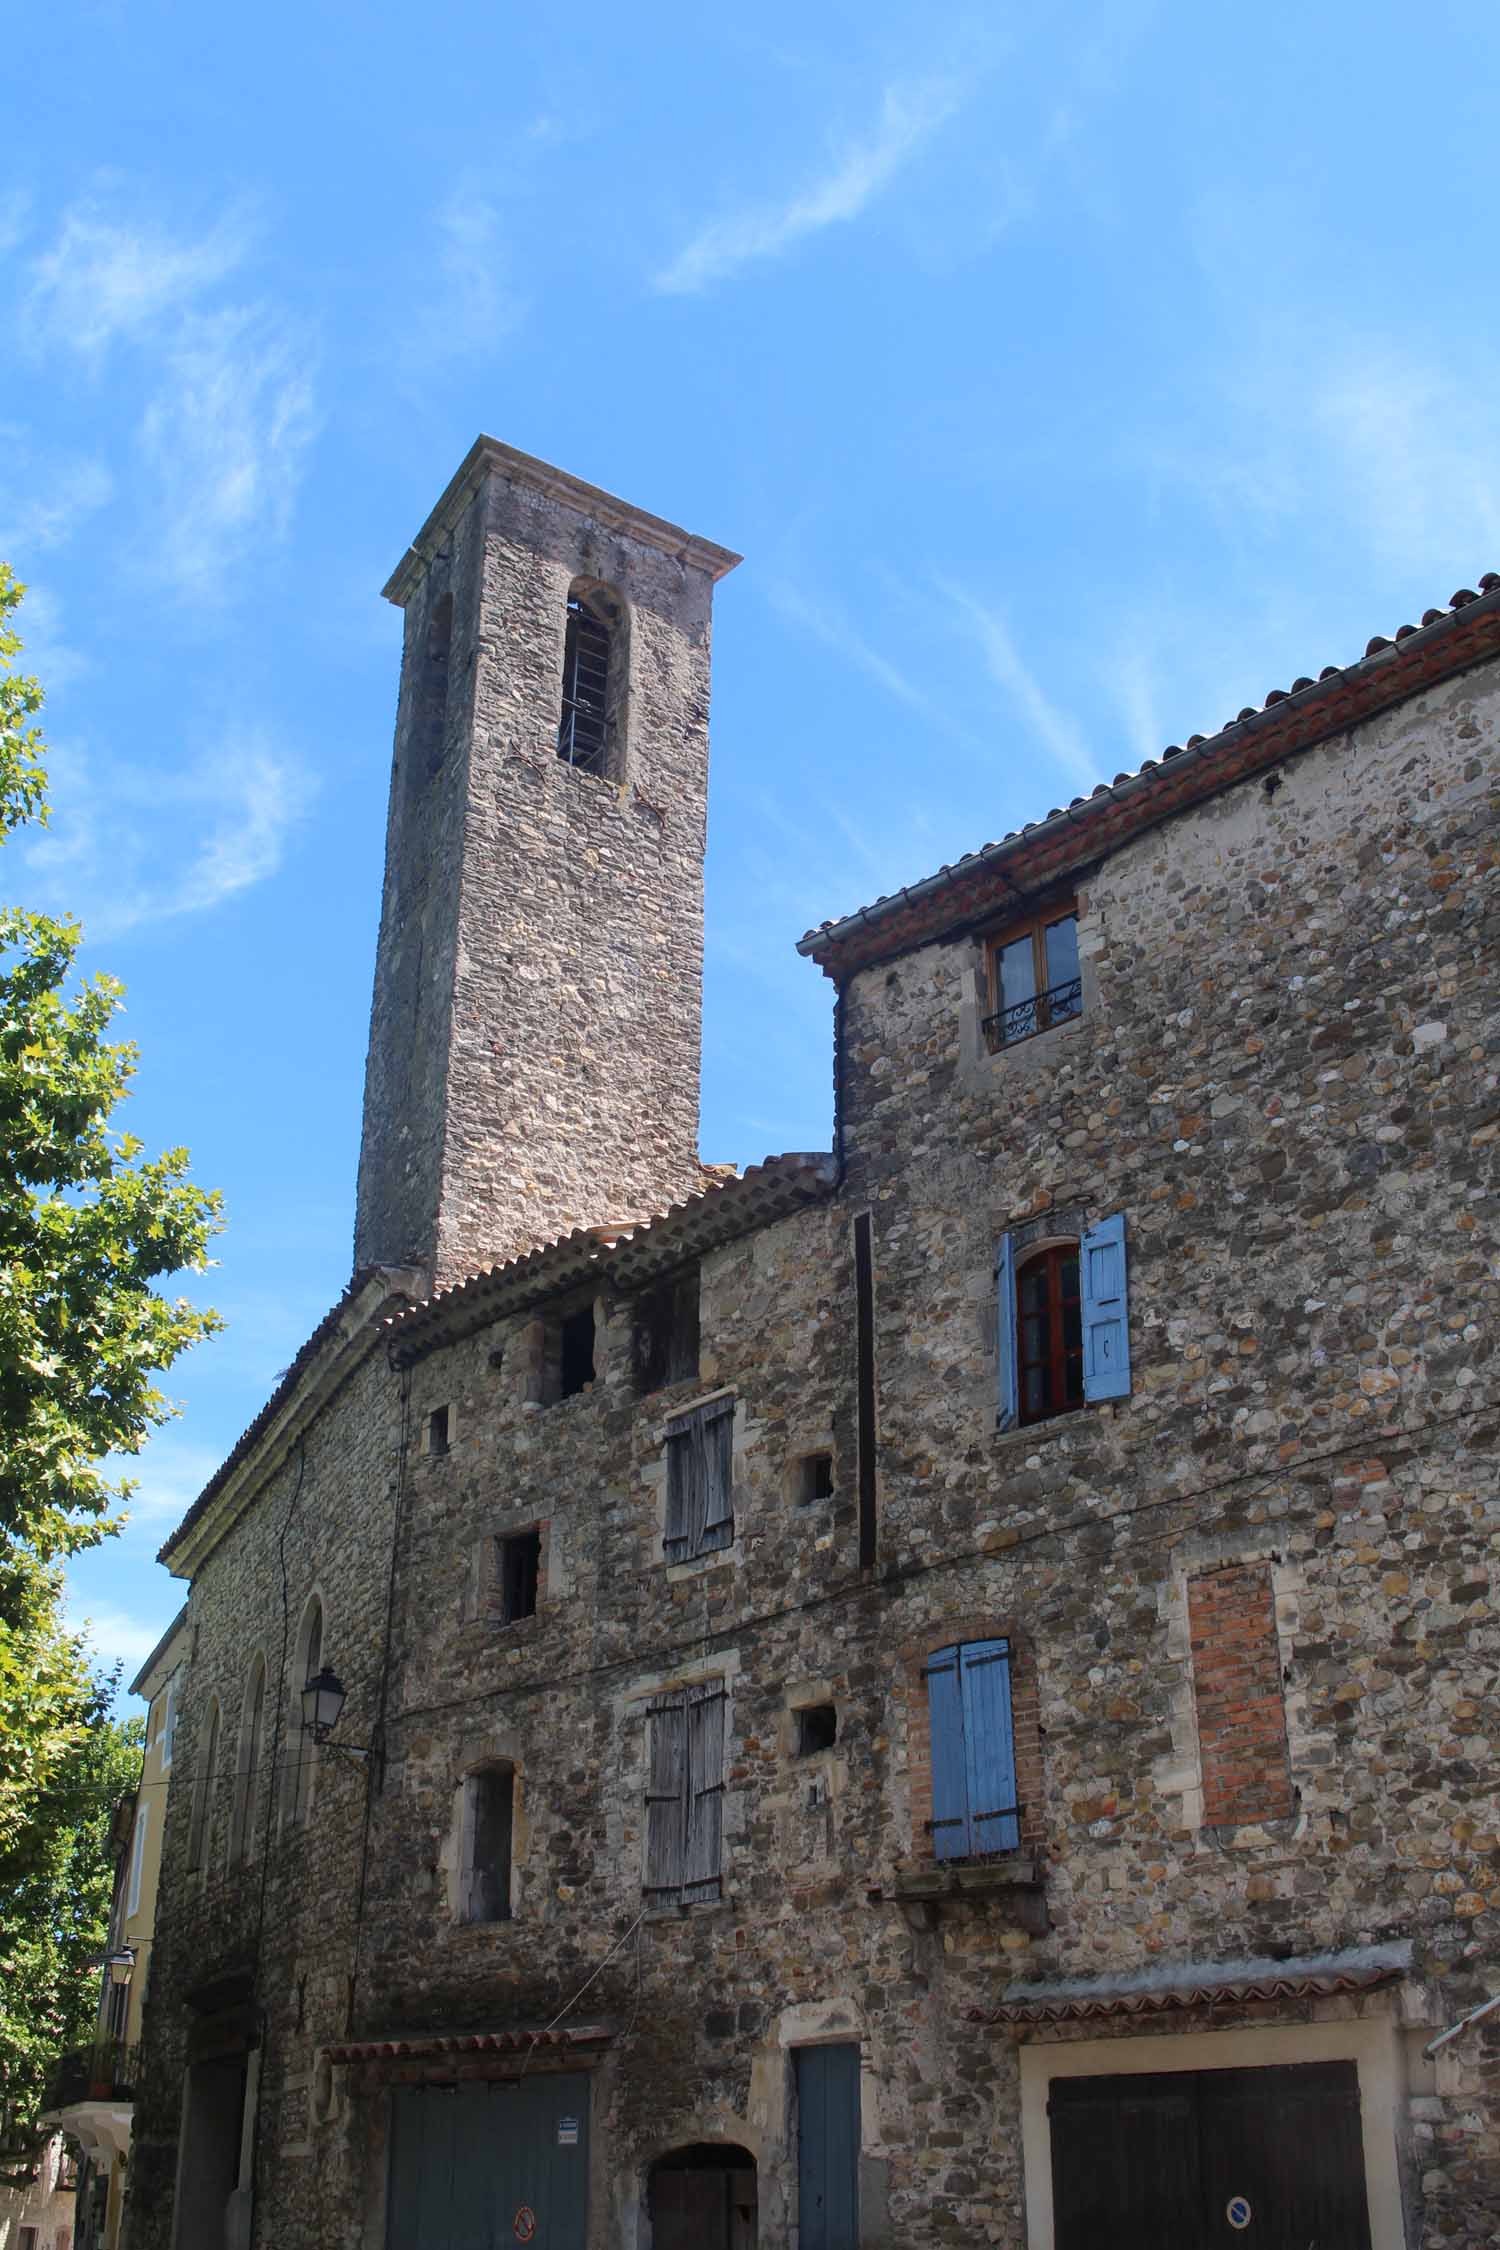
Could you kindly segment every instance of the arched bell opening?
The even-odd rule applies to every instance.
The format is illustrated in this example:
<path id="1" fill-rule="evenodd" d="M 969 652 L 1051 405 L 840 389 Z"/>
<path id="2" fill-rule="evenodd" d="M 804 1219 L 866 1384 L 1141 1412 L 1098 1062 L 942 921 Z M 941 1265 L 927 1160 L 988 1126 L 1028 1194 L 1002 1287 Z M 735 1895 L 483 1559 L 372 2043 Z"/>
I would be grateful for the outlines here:
<path id="1" fill-rule="evenodd" d="M 755 2250 L 757 2235 L 757 2164 L 752 2152 L 734 2143 L 693 2143 L 666 2153 L 651 2168 L 648 2196 L 652 2250 Z"/>

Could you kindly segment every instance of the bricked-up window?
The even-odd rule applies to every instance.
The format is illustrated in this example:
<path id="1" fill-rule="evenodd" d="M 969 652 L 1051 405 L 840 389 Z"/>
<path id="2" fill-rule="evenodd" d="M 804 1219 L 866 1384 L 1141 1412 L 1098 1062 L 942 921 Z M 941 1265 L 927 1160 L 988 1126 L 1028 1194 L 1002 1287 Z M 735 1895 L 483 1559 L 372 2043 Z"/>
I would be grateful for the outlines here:
<path id="1" fill-rule="evenodd" d="M 989 1011 L 982 1025 L 991 1051 L 1009 1046 L 1079 1015 L 1082 1007 L 1076 902 L 1068 899 L 1010 927 L 991 940 L 988 947 Z"/>
<path id="2" fill-rule="evenodd" d="M 624 670 L 623 628 L 625 608 L 611 588 L 575 579 L 567 597 L 561 713 L 557 741 L 558 757 L 578 769 L 606 777 L 614 768 L 620 718 L 621 676 Z"/>
<path id="3" fill-rule="evenodd" d="M 1032 1245 L 1010 1233 L 1002 1239 L 997 1257 L 999 1426 L 1004 1429 L 1045 1420 L 1086 1404 L 1127 1397 L 1130 1390 L 1129 1331 L 1125 1219 L 1117 1213 L 1086 1229 L 1078 1240 Z"/>
<path id="4" fill-rule="evenodd" d="M 449 593 L 443 595 L 434 607 L 428 629 L 421 670 L 416 687 L 419 704 L 418 725 L 413 738 L 413 780 L 418 782 L 432 779 L 443 761 L 449 696 L 453 618 L 453 596 Z"/>
<path id="5" fill-rule="evenodd" d="M 253 1855 L 257 1845 L 260 1783 L 264 1738 L 266 1671 L 264 1658 L 258 1653 L 251 1663 L 243 1698 L 229 1848 L 230 1864 Z"/>
<path id="6" fill-rule="evenodd" d="M 189 1866 L 195 1869 L 203 1866 L 211 1851 L 211 1824 L 219 1761 L 221 1722 L 220 1705 L 215 1697 L 210 1706 L 206 1736 L 195 1779 L 189 1834 Z"/>
<path id="7" fill-rule="evenodd" d="M 469 1923 L 499 1922 L 511 1919 L 511 1876 L 514 1800 L 514 1770 L 507 1764 L 495 1764 L 470 1773 L 464 1784 L 460 1918 Z"/>
<path id="8" fill-rule="evenodd" d="M 932 1814 L 928 1824 L 935 1859 L 967 1859 L 1017 1850 L 1020 1840 L 1014 1731 L 1011 1706 L 1009 1642 L 998 1638 L 950 1645 L 934 1652 L 925 1667 L 930 1741 Z"/>
<path id="9" fill-rule="evenodd" d="M 1188 1585 L 1189 1627 L 1203 1791 L 1203 1818 L 1208 1827 L 1286 1818 L 1296 1810 L 1288 1759 L 1281 1661 L 1270 1563 L 1259 1562 L 1228 1567 L 1193 1578 Z"/>
<path id="10" fill-rule="evenodd" d="M 719 1897 L 721 1885 L 721 1817 L 724 1782 L 726 1690 L 722 1681 L 712 1681 L 661 1694 L 648 1702 L 648 1761 L 646 1851 L 643 1889 L 648 1904 L 694 1904 Z"/>
<path id="11" fill-rule="evenodd" d="M 667 1424 L 667 1511 L 664 1551 L 667 1562 L 679 1562 L 728 1547 L 733 1542 L 732 1467 L 733 1399 L 713 1400 Z"/>
<path id="12" fill-rule="evenodd" d="M 633 1328 L 633 1357 L 637 1391 L 644 1395 L 675 1382 L 695 1379 L 699 1371 L 700 1273 L 696 1266 L 661 1281 L 635 1301 Z"/>
<path id="13" fill-rule="evenodd" d="M 540 1528 L 533 1528 L 497 1539 L 497 1573 L 500 1623 L 510 1624 L 536 1615 L 541 1542 Z"/>

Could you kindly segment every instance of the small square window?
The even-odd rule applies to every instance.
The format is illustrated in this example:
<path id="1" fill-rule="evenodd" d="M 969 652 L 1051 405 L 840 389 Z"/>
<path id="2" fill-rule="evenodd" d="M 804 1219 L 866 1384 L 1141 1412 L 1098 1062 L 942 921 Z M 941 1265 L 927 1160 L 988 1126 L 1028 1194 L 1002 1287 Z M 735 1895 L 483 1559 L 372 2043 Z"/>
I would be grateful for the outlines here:
<path id="1" fill-rule="evenodd" d="M 832 1498 L 834 1493 L 834 1463 L 832 1453 L 824 1451 L 804 1455 L 793 1466 L 793 1492 L 796 1503 L 802 1507 Z"/>
<path id="2" fill-rule="evenodd" d="M 501 1623 L 510 1624 L 535 1615 L 537 1606 L 541 1538 L 539 1528 L 532 1529 L 497 1540 L 497 1553 L 500 1617 Z"/>
<path id="3" fill-rule="evenodd" d="M 446 1455 L 450 1450 L 450 1433 L 451 1419 L 449 1406 L 443 1405 L 428 1414 L 426 1426 L 426 1451 L 431 1456 Z"/>
<path id="4" fill-rule="evenodd" d="M 801 1757 L 811 1756 L 833 1748 L 837 1738 L 837 1709 L 832 1703 L 799 1708 L 794 1715 L 796 1722 L 796 1756 Z"/>
<path id="5" fill-rule="evenodd" d="M 1076 900 L 1056 901 L 1024 922 L 1011 925 L 990 940 L 987 951 L 988 1009 L 982 1028 L 991 1051 L 1007 1047 L 1082 1014 L 1082 991 Z"/>

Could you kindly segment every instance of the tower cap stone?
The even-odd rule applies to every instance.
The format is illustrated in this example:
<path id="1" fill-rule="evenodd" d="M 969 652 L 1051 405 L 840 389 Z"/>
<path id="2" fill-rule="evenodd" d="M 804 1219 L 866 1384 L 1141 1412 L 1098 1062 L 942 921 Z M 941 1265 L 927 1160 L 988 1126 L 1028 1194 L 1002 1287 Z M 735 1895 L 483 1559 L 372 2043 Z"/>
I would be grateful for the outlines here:
<path id="1" fill-rule="evenodd" d="M 739 554 L 699 537 L 543 461 L 481 433 L 383 589 L 384 598 L 403 608 L 428 564 L 489 474 L 499 474 L 512 483 L 525 485 L 578 510 L 603 527 L 652 546 L 719 581 L 743 559 Z"/>

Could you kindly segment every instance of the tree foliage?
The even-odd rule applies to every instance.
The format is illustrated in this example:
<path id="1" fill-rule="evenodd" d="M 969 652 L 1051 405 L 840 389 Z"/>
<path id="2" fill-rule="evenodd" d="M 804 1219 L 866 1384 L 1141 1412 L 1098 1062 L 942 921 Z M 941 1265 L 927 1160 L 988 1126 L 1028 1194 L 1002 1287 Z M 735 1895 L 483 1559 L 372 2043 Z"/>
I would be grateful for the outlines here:
<path id="1" fill-rule="evenodd" d="M 178 1271 L 203 1269 L 219 1199 L 190 1183 L 183 1149 L 153 1157 L 112 1123 L 136 1068 L 135 1048 L 107 1038 L 123 994 L 115 979 L 74 973 L 82 933 L 76 922 L 0 907 L 0 2107 L 8 2150 L 24 2156 L 56 2054 L 92 2040 L 113 1878 L 108 1832 L 115 1803 L 138 1782 L 141 1729 L 110 1718 L 116 1681 L 93 1673 L 84 1644 L 61 1624 L 61 1559 L 117 1527 L 108 1512 L 131 1488 L 106 1473 L 110 1455 L 131 1455 L 173 1410 L 155 1381 L 183 1350 L 217 1327 L 217 1316 L 153 1286 Z M 24 589 L 0 563 L 0 842 L 48 813 L 38 683 L 14 669 L 20 643 L 12 622 Z"/>
<path id="2" fill-rule="evenodd" d="M 173 1411 L 154 1380 L 185 1349 L 218 1326 L 216 1315 L 152 1286 L 174 1272 L 202 1270 L 219 1218 L 218 1198 L 187 1180 L 188 1154 L 178 1147 L 148 1159 L 139 1141 L 110 1123 L 135 1074 L 136 1049 L 105 1037 L 123 998 L 118 981 L 98 973 L 69 988 L 82 935 L 78 924 L 14 907 L 0 909 L 0 1620 L 24 1608 L 27 1554 L 46 1561 L 94 1543 L 108 1527 L 108 1509 L 132 1488 L 104 1473 L 107 1455 L 136 1453 L 150 1431 Z M 38 685 L 13 669 L 20 644 L 11 621 L 24 589 L 0 564 L 0 840 L 26 820 L 47 818 Z"/>
<path id="3" fill-rule="evenodd" d="M 18 2175 L 41 2137 L 36 2128 L 52 2066 L 59 2054 L 93 2041 L 100 1984 L 98 1963 L 107 1941 L 113 1877 L 110 1829 L 115 1806 L 137 1785 L 141 1760 L 141 1723 L 110 1718 L 115 1682 L 92 1673 L 82 1641 L 60 1626 L 60 1572 L 31 1563 L 17 1574 L 25 1589 L 16 1620 L 0 1620 L 0 2120 L 0 2178 Z"/>

